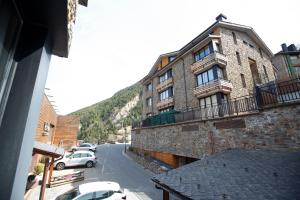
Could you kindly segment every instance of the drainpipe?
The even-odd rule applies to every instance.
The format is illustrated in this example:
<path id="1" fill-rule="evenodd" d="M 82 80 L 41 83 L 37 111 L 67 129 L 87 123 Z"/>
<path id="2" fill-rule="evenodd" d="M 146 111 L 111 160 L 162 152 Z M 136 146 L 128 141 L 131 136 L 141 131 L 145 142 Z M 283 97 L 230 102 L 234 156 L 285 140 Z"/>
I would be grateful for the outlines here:
<path id="1" fill-rule="evenodd" d="M 187 92 L 186 81 L 185 68 L 185 64 L 183 58 L 179 59 L 182 60 L 182 65 L 183 73 L 184 83 L 185 97 L 185 108 L 187 108 L 188 107 L 187 102 Z"/>

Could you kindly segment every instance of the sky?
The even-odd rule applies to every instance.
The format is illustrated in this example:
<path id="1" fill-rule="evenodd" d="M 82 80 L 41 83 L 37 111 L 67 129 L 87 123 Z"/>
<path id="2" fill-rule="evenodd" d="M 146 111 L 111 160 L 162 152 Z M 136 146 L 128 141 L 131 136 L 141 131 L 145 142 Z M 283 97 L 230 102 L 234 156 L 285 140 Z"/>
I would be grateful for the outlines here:
<path id="1" fill-rule="evenodd" d="M 46 86 L 49 90 L 45 90 L 46 94 L 52 96 L 50 100 L 55 101 L 59 114 L 67 114 L 110 97 L 119 90 L 138 82 L 147 74 L 160 54 L 178 50 L 215 22 L 215 17 L 221 13 L 225 14 L 228 21 L 253 27 L 257 34 L 262 38 L 273 53 L 280 51 L 282 43 L 291 43 L 300 44 L 299 10 L 300 6 L 300 0 L 283 1 L 279 0 L 273 1 L 253 0 L 249 1 L 231 0 L 226 1 L 222 0 L 207 1 L 197 0 L 89 0 L 89 7 L 78 6 L 76 20 L 73 32 L 73 37 L 68 59 L 52 56 Z"/>

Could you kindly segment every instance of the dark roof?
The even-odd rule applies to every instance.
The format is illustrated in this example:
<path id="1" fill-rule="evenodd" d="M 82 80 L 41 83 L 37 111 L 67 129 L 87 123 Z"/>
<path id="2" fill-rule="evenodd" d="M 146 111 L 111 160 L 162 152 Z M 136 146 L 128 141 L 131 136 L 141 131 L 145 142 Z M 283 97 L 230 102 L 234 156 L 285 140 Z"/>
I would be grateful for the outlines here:
<path id="1" fill-rule="evenodd" d="M 203 159 L 173 170 L 166 173 L 155 176 L 152 180 L 159 186 L 170 192 L 175 193 L 183 199 L 199 199 L 212 200 L 216 199 L 247 200 L 261 200 L 270 199 L 274 200 L 289 199 L 300 199 L 300 152 L 285 152 L 262 150 L 250 150 L 234 149 L 210 156 Z"/>

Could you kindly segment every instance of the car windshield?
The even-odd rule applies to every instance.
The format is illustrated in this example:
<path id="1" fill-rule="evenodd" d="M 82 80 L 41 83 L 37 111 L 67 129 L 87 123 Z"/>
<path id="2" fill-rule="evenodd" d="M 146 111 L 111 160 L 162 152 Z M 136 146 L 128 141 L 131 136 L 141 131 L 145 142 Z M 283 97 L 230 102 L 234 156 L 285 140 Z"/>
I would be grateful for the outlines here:
<path id="1" fill-rule="evenodd" d="M 55 200 L 71 200 L 76 197 L 80 195 L 79 189 L 80 188 L 76 187 L 63 194 L 57 197 Z"/>

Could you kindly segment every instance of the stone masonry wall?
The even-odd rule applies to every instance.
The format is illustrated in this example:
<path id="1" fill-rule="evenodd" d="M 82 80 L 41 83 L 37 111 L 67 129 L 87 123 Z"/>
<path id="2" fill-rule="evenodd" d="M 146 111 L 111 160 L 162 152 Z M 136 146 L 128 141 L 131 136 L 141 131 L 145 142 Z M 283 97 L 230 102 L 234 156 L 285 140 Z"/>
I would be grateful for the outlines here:
<path id="1" fill-rule="evenodd" d="M 132 131 L 132 146 L 138 148 L 146 150 L 169 153 L 181 156 L 196 158 L 202 158 L 203 156 L 218 152 L 231 148 L 264 149 L 279 149 L 300 150 L 300 104 L 299 104 L 267 109 L 255 114 L 240 116 L 224 119 L 193 122 L 188 123 L 174 124 L 150 128 L 136 129 Z M 239 122 L 238 128 L 234 128 L 236 122 Z M 244 127 L 239 125 L 244 124 Z"/>
<path id="2" fill-rule="evenodd" d="M 254 86 L 251 72 L 248 58 L 255 60 L 257 65 L 259 75 L 263 82 L 268 82 L 264 72 L 263 65 L 265 66 L 269 80 L 270 81 L 275 79 L 273 67 L 270 59 L 266 53 L 262 51 L 262 58 L 259 51 L 259 46 L 246 34 L 238 31 L 234 31 L 237 39 L 237 44 L 235 44 L 233 38 L 232 34 L 232 30 L 222 28 L 220 32 L 221 38 L 221 43 L 223 54 L 227 56 L 228 62 L 226 68 L 226 72 L 228 80 L 232 82 L 233 87 L 230 97 L 234 98 L 247 95 L 252 92 Z M 246 84 L 246 88 L 243 88 L 240 74 L 244 74 Z M 239 52 L 241 61 L 241 65 L 239 65 L 236 56 L 236 52 Z M 245 41 L 249 44 L 244 44 L 243 41 Z M 249 47 L 250 43 L 253 47 Z"/>

